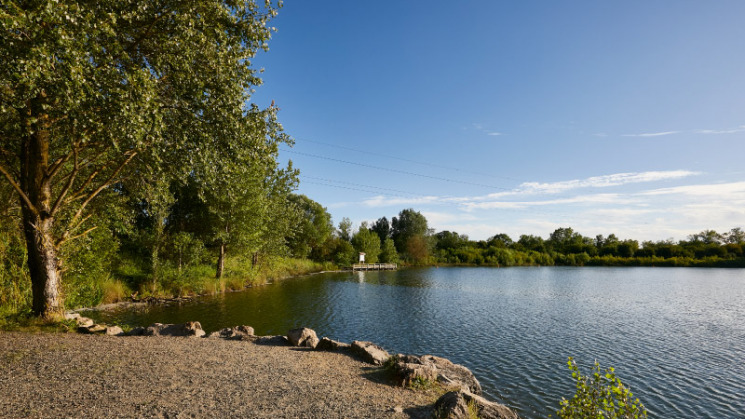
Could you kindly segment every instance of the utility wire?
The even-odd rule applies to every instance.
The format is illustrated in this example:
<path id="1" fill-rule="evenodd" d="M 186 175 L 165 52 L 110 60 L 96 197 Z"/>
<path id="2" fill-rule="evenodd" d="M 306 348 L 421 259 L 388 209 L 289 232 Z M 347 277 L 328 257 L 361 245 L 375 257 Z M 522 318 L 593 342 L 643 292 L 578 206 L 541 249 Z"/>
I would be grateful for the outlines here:
<path id="1" fill-rule="evenodd" d="M 526 181 L 504 176 L 497 176 L 484 173 L 478 172 L 442 165 L 426 162 L 409 159 L 377 152 L 357 149 L 355 148 L 318 141 L 305 138 L 300 139 L 295 139 L 301 142 L 306 142 L 322 145 L 328 147 L 341 149 L 372 155 L 388 158 L 431 167 L 453 171 L 481 176 L 508 180 L 520 182 L 524 182 Z"/>
<path id="2" fill-rule="evenodd" d="M 483 184 L 457 180 L 434 176 L 427 175 L 401 170 L 372 165 L 344 160 L 320 155 L 300 152 L 283 148 L 282 151 L 284 152 L 336 162 L 379 170 L 402 174 L 435 180 L 481 187 L 490 189 L 494 189 L 508 191 L 512 189 Z"/>
<path id="3" fill-rule="evenodd" d="M 414 196 L 424 197 L 428 195 L 426 195 L 395 189 L 390 188 L 386 188 L 374 186 L 355 183 L 330 179 L 326 178 L 322 178 L 304 175 L 301 172 L 301 177 L 306 179 L 310 179 L 320 181 L 342 184 L 372 189 L 383 191 L 389 191 Z"/>
<path id="4" fill-rule="evenodd" d="M 575 217 L 564 213 L 550 213 L 546 211 L 542 211 L 534 207 L 527 206 L 525 207 L 503 208 L 499 209 L 502 211 L 515 211 L 532 213 L 537 214 L 549 215 L 560 218 L 568 219 L 572 219 Z M 303 183 L 354 191 L 370 193 L 378 193 L 378 192 L 351 186 L 337 185 L 323 182 L 305 181 Z M 433 198 L 424 203 L 430 204 L 456 207 L 460 209 L 464 208 L 463 204 L 444 200 L 438 197 L 432 197 L 421 195 L 417 195 L 422 198 Z M 388 196 L 403 198 L 417 198 L 408 195 L 393 194 L 389 193 L 385 195 Z"/>

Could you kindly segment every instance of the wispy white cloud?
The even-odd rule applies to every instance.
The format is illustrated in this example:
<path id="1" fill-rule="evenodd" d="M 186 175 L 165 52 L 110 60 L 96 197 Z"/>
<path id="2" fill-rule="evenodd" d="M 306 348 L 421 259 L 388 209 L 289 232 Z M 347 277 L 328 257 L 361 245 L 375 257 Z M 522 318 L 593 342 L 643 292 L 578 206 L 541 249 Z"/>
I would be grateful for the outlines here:
<path id="1" fill-rule="evenodd" d="M 673 171 L 656 171 L 640 172 L 620 173 L 572 180 L 547 183 L 527 182 L 520 185 L 520 189 L 527 193 L 558 193 L 580 188 L 599 188 L 615 186 L 620 186 L 625 184 L 651 182 L 666 180 L 679 179 L 700 174 L 701 173 L 685 170 L 677 170 Z"/>
<path id="2" fill-rule="evenodd" d="M 467 210 L 486 209 L 519 209 L 523 208 L 562 205 L 587 204 L 607 204 L 622 203 L 626 204 L 631 203 L 627 197 L 622 198 L 619 194 L 591 194 L 589 195 L 582 195 L 561 199 L 523 201 L 498 201 L 476 202 L 467 202 L 462 204 L 462 207 Z"/>
<path id="3" fill-rule="evenodd" d="M 707 184 L 689 185 L 685 185 L 667 188 L 655 189 L 641 193 L 644 195 L 679 195 L 696 196 L 700 197 L 705 196 L 719 197 L 736 195 L 741 194 L 745 194 L 745 182 L 731 182 L 729 183 Z"/>
<path id="4" fill-rule="evenodd" d="M 478 123 L 473 123 L 471 124 L 472 128 L 471 129 L 478 131 L 485 134 L 489 136 L 500 136 L 504 135 L 504 133 L 488 129 L 484 124 Z M 463 128 L 466 129 L 468 128 Z"/>
<path id="5" fill-rule="evenodd" d="M 586 194 L 568 198 L 544 200 L 537 200 L 533 198 L 542 195 L 556 195 L 579 189 L 605 188 L 630 184 L 672 180 L 680 179 L 701 174 L 697 172 L 683 170 L 657 171 L 621 173 L 565 181 L 541 183 L 537 182 L 525 182 L 513 190 L 477 196 L 448 197 L 435 195 L 418 197 L 394 197 L 383 195 L 373 196 L 362 201 L 363 206 L 369 207 L 413 206 L 427 204 L 442 204 L 458 206 L 466 210 L 487 209 L 517 209 L 530 207 L 569 204 L 590 203 L 613 203 L 618 194 Z"/>
<path id="6" fill-rule="evenodd" d="M 738 128 L 722 130 L 716 130 L 706 129 L 696 130 L 695 133 L 700 134 L 708 134 L 713 135 L 730 134 L 742 132 L 745 132 L 745 125 L 740 125 Z"/>
<path id="7" fill-rule="evenodd" d="M 680 131 L 666 131 L 662 132 L 645 133 L 635 134 L 625 134 L 622 136 L 627 137 L 655 137 L 671 135 L 680 133 Z"/>

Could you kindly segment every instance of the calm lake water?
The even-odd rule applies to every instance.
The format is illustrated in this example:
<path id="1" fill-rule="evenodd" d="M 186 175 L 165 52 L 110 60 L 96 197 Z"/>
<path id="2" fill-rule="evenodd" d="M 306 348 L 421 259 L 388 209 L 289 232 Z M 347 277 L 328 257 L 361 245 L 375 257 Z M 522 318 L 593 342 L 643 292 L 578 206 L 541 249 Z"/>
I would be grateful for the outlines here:
<path id="1" fill-rule="evenodd" d="M 470 367 L 480 381 L 488 397 L 517 409 L 522 417 L 539 418 L 555 412 L 562 396 L 569 398 L 574 394 L 574 384 L 565 363 L 572 355 L 586 372 L 595 359 L 603 366 L 614 366 L 619 377 L 646 406 L 654 418 L 745 418 L 745 269 L 642 268 L 578 268 L 544 267 L 538 268 L 432 268 L 382 272 L 335 273 L 290 280 L 241 292 L 203 298 L 183 305 L 92 315 L 99 320 L 143 326 L 154 322 L 171 323 L 199 320 L 207 332 L 244 323 L 253 326 L 258 334 L 285 334 L 288 329 L 301 326 L 313 328 L 320 335 L 343 341 L 370 340 L 394 353 L 435 354 Z"/>

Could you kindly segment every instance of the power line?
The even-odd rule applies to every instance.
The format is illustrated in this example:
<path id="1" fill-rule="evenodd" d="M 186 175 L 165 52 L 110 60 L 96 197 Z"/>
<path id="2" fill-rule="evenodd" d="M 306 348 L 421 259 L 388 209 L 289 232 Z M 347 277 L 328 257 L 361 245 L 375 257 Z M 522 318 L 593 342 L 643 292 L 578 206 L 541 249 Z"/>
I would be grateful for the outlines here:
<path id="1" fill-rule="evenodd" d="M 344 181 L 340 181 L 326 178 L 322 178 L 304 175 L 301 172 L 301 177 L 306 179 L 310 179 L 327 182 L 337 183 L 354 186 L 361 187 L 383 191 L 391 191 L 397 193 L 402 193 L 408 195 L 416 196 L 425 197 L 426 195 L 404 191 L 396 189 L 380 187 L 349 182 Z"/>
<path id="2" fill-rule="evenodd" d="M 283 148 L 281 151 L 299 155 L 347 164 L 379 170 L 402 174 L 446 182 L 463 184 L 473 186 L 508 191 L 512 189 L 502 187 L 458 180 L 421 174 L 402 170 L 388 168 L 340 159 L 314 154 L 300 152 Z"/>
<path id="3" fill-rule="evenodd" d="M 462 203 L 451 201 L 435 196 L 429 196 L 391 189 L 340 181 L 336 181 L 331 179 L 320 178 L 305 176 L 307 178 L 321 180 L 324 182 L 303 181 L 303 184 L 310 184 L 335 188 L 360 192 L 373 193 L 381 193 L 370 189 L 388 190 L 397 191 L 403 194 L 387 193 L 385 196 L 414 199 L 421 198 L 428 198 L 427 202 L 422 202 L 422 204 L 430 204 L 455 207 L 461 209 L 466 209 Z M 531 206 L 524 206 L 526 207 L 500 208 L 501 211 L 512 211 L 527 212 L 537 214 L 549 215 L 561 218 L 572 218 L 572 216 L 564 213 L 560 213 L 543 211 Z M 328 182 L 347 184 L 352 186 L 337 185 Z"/>
<path id="4" fill-rule="evenodd" d="M 301 142 L 307 142 L 322 145 L 328 147 L 342 149 L 362 153 L 369 155 L 373 155 L 407 162 L 442 169 L 481 176 L 508 180 L 520 182 L 525 182 L 522 180 L 504 176 L 499 176 L 478 172 L 442 165 L 405 158 L 372 151 L 356 149 L 356 148 L 339 145 L 304 138 L 298 140 Z"/>

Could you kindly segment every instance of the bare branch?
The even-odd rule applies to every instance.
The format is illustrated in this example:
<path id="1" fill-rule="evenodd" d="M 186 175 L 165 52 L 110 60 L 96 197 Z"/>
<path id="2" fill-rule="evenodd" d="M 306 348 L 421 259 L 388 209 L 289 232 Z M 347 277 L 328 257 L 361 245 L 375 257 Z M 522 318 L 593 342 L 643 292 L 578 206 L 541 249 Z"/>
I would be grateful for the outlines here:
<path id="1" fill-rule="evenodd" d="M 16 191 L 19 195 L 22 200 L 33 214 L 38 217 L 40 214 L 38 209 L 30 200 L 28 196 L 14 180 L 6 168 L 0 165 L 0 173 L 2 173 L 11 185 Z"/>
<path id="2" fill-rule="evenodd" d="M 70 237 L 64 236 L 59 240 L 57 242 L 55 246 L 58 250 L 60 246 L 66 242 L 75 240 L 79 238 L 83 237 L 98 228 L 98 226 L 94 226 L 77 235 Z"/>
<path id="3" fill-rule="evenodd" d="M 64 156 L 61 157 L 51 164 L 48 176 L 49 180 L 50 179 L 56 176 L 64 164 L 74 155 L 75 155 L 77 159 L 77 147 L 74 145 L 72 150 Z"/>
<path id="4" fill-rule="evenodd" d="M 69 191 L 72 187 L 77 176 L 79 170 L 78 159 L 78 149 L 76 145 L 73 148 L 74 157 L 73 164 L 73 170 L 70 174 L 67 182 L 64 187 L 60 193 L 51 210 L 49 214 L 53 216 L 59 209 L 65 197 Z"/>
<path id="5" fill-rule="evenodd" d="M 71 220 L 71 224 L 75 223 L 76 220 L 79 219 L 87 205 L 102 191 L 108 187 L 113 184 L 116 178 L 121 171 L 139 152 L 134 151 L 130 151 L 128 156 L 114 171 L 108 179 L 104 182 L 95 190 L 88 196 Z"/>
<path id="6" fill-rule="evenodd" d="M 69 198 L 64 202 L 67 203 L 72 202 L 76 200 L 80 199 L 84 197 L 83 193 L 85 190 L 100 172 L 101 171 L 97 170 L 91 173 L 80 188 Z"/>

